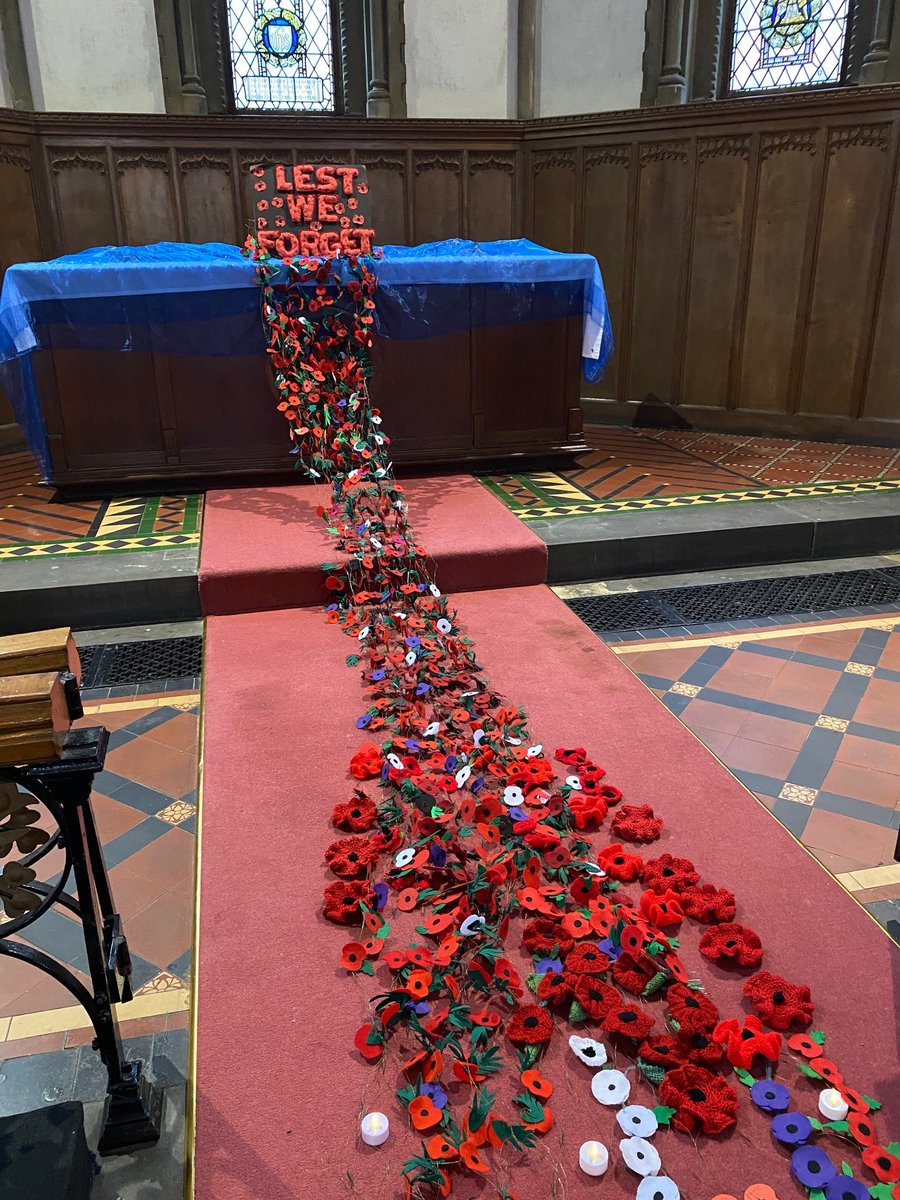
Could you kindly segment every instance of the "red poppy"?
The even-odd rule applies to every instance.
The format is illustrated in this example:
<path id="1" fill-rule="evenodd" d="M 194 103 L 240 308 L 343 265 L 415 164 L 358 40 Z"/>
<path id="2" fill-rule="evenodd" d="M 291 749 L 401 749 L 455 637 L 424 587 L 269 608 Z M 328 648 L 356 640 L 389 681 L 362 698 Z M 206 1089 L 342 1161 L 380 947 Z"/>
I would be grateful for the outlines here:
<path id="1" fill-rule="evenodd" d="M 433 981 L 433 975 L 428 971 L 419 969 L 411 972 L 407 978 L 406 985 L 406 989 L 410 995 L 418 999 L 422 999 L 427 996 L 431 985 Z"/>
<path id="2" fill-rule="evenodd" d="M 638 1049 L 637 1057 L 647 1063 L 667 1069 L 682 1065 L 685 1060 L 681 1045 L 675 1037 L 667 1035 L 655 1035 L 645 1040 Z"/>
<path id="3" fill-rule="evenodd" d="M 900 1181 L 900 1158 L 882 1147 L 875 1145 L 870 1145 L 863 1151 L 862 1158 L 863 1163 L 874 1173 L 879 1181 L 883 1183 L 892 1183 Z"/>
<path id="4" fill-rule="evenodd" d="M 506 1030 L 507 1036 L 514 1044 L 527 1045 L 539 1045 L 547 1042 L 552 1035 L 553 1027 L 552 1019 L 546 1009 L 537 1005 L 526 1005 L 516 1009 L 508 1021 Z"/>
<path id="5" fill-rule="evenodd" d="M 555 922 L 547 918 L 536 918 L 527 922 L 523 930 L 523 945 L 532 954 L 549 954 L 556 946 L 562 954 L 568 953 L 574 945 L 574 939 Z"/>
<path id="6" fill-rule="evenodd" d="M 375 902 L 374 892 L 367 882 L 359 880 L 349 881 L 337 881 L 327 886 L 324 891 L 323 913 L 326 918 L 336 923 L 353 925 L 362 923 L 363 915 L 360 905 L 364 904 L 373 909 Z"/>
<path id="7" fill-rule="evenodd" d="M 677 1042 L 678 1050 L 685 1060 L 695 1064 L 706 1066 L 711 1066 L 720 1062 L 724 1056 L 724 1050 L 722 1046 L 714 1041 L 711 1033 L 682 1029 L 678 1036 Z"/>
<path id="8" fill-rule="evenodd" d="M 684 913 L 693 919 L 707 924 L 732 921 L 736 911 L 735 894 L 724 888 L 718 888 L 711 884 L 703 884 L 698 886 L 685 889 L 681 893 L 681 902 Z"/>
<path id="9" fill-rule="evenodd" d="M 437 1160 L 446 1160 L 458 1157 L 458 1148 L 441 1135 L 437 1134 L 430 1138 L 426 1144 L 426 1150 L 430 1158 Z"/>
<path id="10" fill-rule="evenodd" d="M 332 822 L 336 827 L 356 833 L 368 832 L 374 825 L 377 817 L 377 807 L 373 801 L 367 798 L 360 797 L 334 807 L 332 815 Z"/>
<path id="11" fill-rule="evenodd" d="M 431 1099 L 426 1096 L 417 1096 L 410 1103 L 408 1109 L 409 1115 L 415 1129 L 421 1131 L 432 1127 L 441 1121 L 442 1114 L 440 1109 L 436 1107 Z"/>
<path id="12" fill-rule="evenodd" d="M 606 802 L 602 797 L 581 792 L 572 794 L 569 799 L 569 807 L 575 826 L 579 830 L 584 830 L 600 824 L 607 815 L 608 809 Z"/>
<path id="13" fill-rule="evenodd" d="M 738 1099 L 736 1090 L 722 1079 L 705 1068 L 693 1065 L 685 1065 L 668 1072 L 660 1085 L 659 1096 L 662 1103 L 676 1110 L 671 1122 L 676 1129 L 688 1133 L 699 1131 L 712 1135 L 719 1134 L 732 1127 L 736 1122 Z"/>
<path id="14" fill-rule="evenodd" d="M 843 1078 L 841 1073 L 837 1066 L 829 1059 L 820 1056 L 811 1060 L 809 1064 L 812 1070 L 816 1071 L 821 1077 L 837 1088 L 843 1086 Z"/>
<path id="15" fill-rule="evenodd" d="M 643 873 L 643 884 L 650 890 L 661 894 L 667 891 L 681 892 L 699 882 L 699 875 L 690 859 L 675 857 L 666 851 L 656 859 L 645 861 Z"/>
<path id="16" fill-rule="evenodd" d="M 554 829 L 540 823 L 535 829 L 525 835 L 524 840 L 527 845 L 539 853 L 556 848 L 560 842 L 560 834 Z"/>
<path id="17" fill-rule="evenodd" d="M 806 1027 L 811 1023 L 814 1009 L 808 985 L 796 985 L 767 971 L 760 971 L 745 982 L 743 992 L 766 1025 L 776 1030 L 787 1030 L 793 1023 Z"/>
<path id="18" fill-rule="evenodd" d="M 704 993 L 676 983 L 668 988 L 666 999 L 670 1015 L 678 1022 L 681 1030 L 711 1032 L 719 1021 L 719 1013 L 715 1005 Z"/>
<path id="19" fill-rule="evenodd" d="M 578 875 L 572 880 L 569 890 L 570 895 L 577 905 L 584 906 L 600 895 L 600 887 L 601 881 L 599 876 L 582 876 Z"/>
<path id="20" fill-rule="evenodd" d="M 643 868 L 643 860 L 637 855 L 630 854 L 624 851 L 621 844 L 615 844 L 601 850 L 597 856 L 598 865 L 612 878 L 624 882 L 630 882 L 639 876 Z"/>
<path id="21" fill-rule="evenodd" d="M 854 1089 L 842 1084 L 838 1089 L 842 1097 L 847 1103 L 851 1111 L 864 1114 L 870 1111 L 870 1105 L 866 1099 L 861 1093 Z"/>
<path id="22" fill-rule="evenodd" d="M 356 778 L 363 780 L 377 778 L 381 773 L 384 761 L 380 747 L 374 743 L 365 743 L 351 759 L 350 772 Z"/>
<path id="23" fill-rule="evenodd" d="M 521 1082 L 528 1092 L 542 1099 L 547 1099 L 553 1094 L 553 1085 L 551 1081 L 543 1077 L 539 1071 L 535 1069 L 531 1069 L 524 1071 L 521 1075 Z"/>
<path id="24" fill-rule="evenodd" d="M 587 762 L 587 751 L 582 747 L 569 749 L 559 748 L 555 750 L 554 757 L 559 762 L 569 765 L 579 765 Z"/>
<path id="25" fill-rule="evenodd" d="M 771 1062 L 777 1062 L 779 1056 L 782 1040 L 779 1034 L 765 1031 L 759 1019 L 749 1014 L 742 1025 L 738 1019 L 734 1018 L 721 1022 L 714 1031 L 713 1036 L 715 1041 L 724 1046 L 729 1062 L 734 1066 L 749 1071 L 756 1056 L 761 1056 Z"/>
<path id="26" fill-rule="evenodd" d="M 564 844 L 560 844 L 555 847 L 545 851 L 543 855 L 544 861 L 549 867 L 557 869 L 567 866 L 571 860 L 572 856 L 570 851 Z"/>
<path id="27" fill-rule="evenodd" d="M 593 932 L 592 924 L 590 920 L 577 912 L 569 912 L 562 918 L 561 925 L 563 929 L 575 939 L 581 939 L 590 936 Z"/>
<path id="28" fill-rule="evenodd" d="M 614 963 L 612 969 L 613 980 L 624 990 L 634 995 L 640 995 L 656 973 L 652 967 L 643 963 L 627 952 L 623 952 Z"/>
<path id="29" fill-rule="evenodd" d="M 474 1025 L 490 1028 L 498 1028 L 501 1022 L 501 1018 L 499 1014 L 486 1010 L 470 1011 L 470 1017 Z"/>
<path id="30" fill-rule="evenodd" d="M 642 894 L 640 902 L 641 911 L 647 919 L 659 928 L 663 928 L 675 925 L 680 925 L 683 920 L 683 912 L 680 906 L 678 894 L 672 890 L 659 894 L 652 891 L 647 891 Z"/>
<path id="31" fill-rule="evenodd" d="M 343 948 L 340 963 L 347 970 L 353 972 L 359 971 L 366 960 L 366 954 L 365 947 L 359 943 L 353 942 L 346 944 Z"/>
<path id="32" fill-rule="evenodd" d="M 484 1174 L 489 1171 L 489 1164 L 482 1158 L 473 1143 L 469 1140 L 462 1143 L 459 1148 L 460 1158 L 463 1164 L 468 1168 L 474 1172 Z"/>
<path id="33" fill-rule="evenodd" d="M 602 1027 L 605 1032 L 630 1038 L 642 1042 L 648 1035 L 655 1024 L 655 1020 L 645 1011 L 632 1005 L 612 1006 L 603 1021 Z"/>
<path id="34" fill-rule="evenodd" d="M 575 998 L 590 1019 L 597 1021 L 602 1021 L 614 1005 L 618 1005 L 620 998 L 615 988 L 600 979 L 590 975 L 576 976 L 575 989 Z"/>
<path id="35" fill-rule="evenodd" d="M 626 841 L 642 843 L 649 843 L 659 838 L 664 822 L 656 817 L 650 805 L 624 805 L 616 812 L 611 824 L 611 830 L 614 835 Z"/>
<path id="36" fill-rule="evenodd" d="M 621 801 L 623 794 L 620 789 L 608 784 L 604 784 L 597 789 L 597 795 L 603 799 L 608 806 L 612 806 Z"/>
<path id="37" fill-rule="evenodd" d="M 850 1134 L 859 1145 L 870 1147 L 877 1146 L 877 1139 L 871 1119 L 865 1114 L 851 1112 L 847 1117 Z"/>
<path id="38" fill-rule="evenodd" d="M 568 975 L 601 974 L 609 968 L 610 961 L 607 955 L 600 951 L 594 943 L 583 943 L 573 948 L 565 958 L 565 968 Z"/>
<path id="39" fill-rule="evenodd" d="M 328 846 L 324 855 L 330 869 L 337 875 L 343 878 L 355 878 L 365 874 L 371 864 L 378 859 L 378 851 L 369 839 L 362 837 L 347 837 L 336 840 Z"/>
<path id="40" fill-rule="evenodd" d="M 733 963 L 740 966 L 749 967 L 758 966 L 764 956 L 761 939 L 753 930 L 736 923 L 723 923 L 710 928 L 700 937 L 699 950 L 712 962 Z"/>
<path id="41" fill-rule="evenodd" d="M 354 1044 L 362 1057 L 371 1062 L 377 1061 L 383 1054 L 385 1047 L 383 1040 L 372 1042 L 368 1040 L 374 1027 L 372 1023 L 367 1023 L 360 1027 L 354 1038 Z M 384 1038 L 381 1033 L 378 1038 Z"/>
<path id="42" fill-rule="evenodd" d="M 536 994 L 538 999 L 544 1003 L 555 1004 L 567 1003 L 571 1000 L 573 992 L 573 986 L 569 977 L 561 973 L 549 971 L 542 976 Z"/>

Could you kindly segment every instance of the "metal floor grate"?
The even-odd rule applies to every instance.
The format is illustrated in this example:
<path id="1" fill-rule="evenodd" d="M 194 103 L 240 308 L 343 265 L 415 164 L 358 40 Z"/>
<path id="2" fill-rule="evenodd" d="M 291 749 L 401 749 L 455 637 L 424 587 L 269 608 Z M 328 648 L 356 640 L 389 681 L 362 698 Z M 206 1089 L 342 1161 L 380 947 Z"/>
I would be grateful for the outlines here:
<path id="1" fill-rule="evenodd" d="M 875 570 L 814 574 L 768 579 L 759 579 L 604 596 L 577 597 L 566 601 L 570 608 L 596 632 L 667 628 L 675 626 L 712 624 L 781 615 L 814 613 L 896 603 L 900 606 L 900 567 Z"/>
<path id="2" fill-rule="evenodd" d="M 202 665 L 202 636 L 81 646 L 79 652 L 83 672 L 82 687 L 88 689 L 160 681 L 180 680 L 200 676 Z"/>

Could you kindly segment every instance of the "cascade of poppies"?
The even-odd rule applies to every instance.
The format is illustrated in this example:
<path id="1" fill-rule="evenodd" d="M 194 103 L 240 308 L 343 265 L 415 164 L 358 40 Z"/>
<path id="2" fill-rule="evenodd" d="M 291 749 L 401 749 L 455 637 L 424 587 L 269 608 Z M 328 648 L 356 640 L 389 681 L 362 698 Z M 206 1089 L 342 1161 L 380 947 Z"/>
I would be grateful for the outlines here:
<path id="1" fill-rule="evenodd" d="M 331 484 L 331 503 L 320 509 L 340 561 L 325 565 L 328 619 L 355 641 L 347 664 L 360 669 L 366 701 L 356 726 L 369 737 L 349 764 L 354 783 L 334 807 L 333 824 L 342 832 L 325 853 L 335 881 L 325 888 L 324 916 L 365 932 L 342 949 L 342 966 L 372 976 L 383 964 L 389 980 L 373 998 L 371 1018 L 357 1033 L 357 1050 L 373 1063 L 402 1045 L 397 1096 L 422 1139 L 422 1151 L 400 1167 L 410 1196 L 450 1195 L 456 1170 L 487 1173 L 503 1145 L 527 1149 L 552 1126 L 552 1084 L 536 1066 L 560 1019 L 575 1027 L 569 1044 L 583 1063 L 604 1066 L 603 1043 L 578 1035 L 596 1029 L 635 1059 L 679 1131 L 717 1135 L 735 1124 L 739 1098 L 727 1075 L 732 1069 L 748 1087 L 761 1063 L 769 1076 L 782 1051 L 782 1032 L 809 1027 L 814 1012 L 808 988 L 760 970 L 744 986 L 755 1015 L 723 1020 L 712 998 L 687 974 L 672 933 L 686 916 L 708 926 L 699 947 L 710 961 L 759 968 L 764 948 L 754 931 L 735 922 L 736 900 L 728 889 L 703 881 L 691 861 L 666 853 L 646 858 L 622 845 L 655 842 L 664 824 L 649 806 L 626 803 L 580 746 L 547 752 L 529 736 L 525 712 L 494 693 L 416 543 L 389 459 L 389 440 L 367 391 L 376 281 L 371 264 L 359 258 L 272 260 L 249 239 L 247 250 L 256 259 L 270 366 L 298 461 L 313 480 Z M 844 1089 L 839 1070 L 822 1055 L 823 1035 L 795 1035 L 789 1044 L 806 1058 L 804 1073 Z M 489 1080 L 514 1065 L 522 1088 L 502 1114 Z M 389 915 L 416 925 L 409 944 L 388 948 Z M 513 936 L 534 962 L 524 982 L 506 953 Z M 612 842 L 594 854 L 588 839 L 610 815 Z M 444 1084 L 449 1078 L 468 1085 L 465 1103 L 451 1103 Z M 863 1130 L 848 1129 L 860 1146 L 878 1146 L 870 1125 Z M 878 1105 L 848 1088 L 858 1115 Z M 644 889 L 635 901 L 618 889 L 634 882 Z M 879 1147 L 890 1174 L 896 1156 Z M 551 757 L 564 766 L 565 782 L 559 782 Z M 515 1200 L 515 1193 L 499 1184 L 501 1198 Z"/>

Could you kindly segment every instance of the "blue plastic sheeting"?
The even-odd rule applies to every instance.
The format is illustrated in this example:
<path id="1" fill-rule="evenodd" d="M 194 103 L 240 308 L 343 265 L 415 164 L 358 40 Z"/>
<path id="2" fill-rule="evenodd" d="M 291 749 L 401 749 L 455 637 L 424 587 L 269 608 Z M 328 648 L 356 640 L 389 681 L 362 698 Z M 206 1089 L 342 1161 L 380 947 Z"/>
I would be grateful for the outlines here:
<path id="1" fill-rule="evenodd" d="M 48 468 L 45 431 L 28 352 L 41 348 L 226 356 L 259 354 L 265 348 L 254 265 L 233 245 L 160 243 L 143 247 L 101 247 L 43 263 L 20 264 L 7 270 L 0 296 L 0 382 L 12 401 L 15 415 L 44 470 Z M 590 382 L 599 378 L 614 347 L 609 312 L 597 261 L 590 255 L 557 253 L 523 239 L 486 243 L 457 239 L 415 247 L 385 246 L 374 267 L 380 285 L 376 294 L 375 331 L 382 337 L 416 339 L 458 332 L 475 326 L 495 326 L 581 315 L 584 325 L 582 349 L 583 373 Z"/>

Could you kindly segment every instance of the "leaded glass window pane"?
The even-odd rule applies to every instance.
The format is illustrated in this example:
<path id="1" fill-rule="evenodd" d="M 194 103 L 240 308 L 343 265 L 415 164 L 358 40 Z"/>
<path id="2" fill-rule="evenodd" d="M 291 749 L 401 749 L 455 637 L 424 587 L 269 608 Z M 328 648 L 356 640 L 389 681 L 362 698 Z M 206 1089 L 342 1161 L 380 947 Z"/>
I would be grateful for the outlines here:
<path id="1" fill-rule="evenodd" d="M 334 84 L 330 0 L 227 0 L 230 44 L 236 108 L 241 109 L 312 111 L 330 111 L 334 109 Z"/>
<path id="2" fill-rule="evenodd" d="M 733 31 L 729 91 L 746 92 L 768 89 L 837 84 L 842 81 L 848 26 L 850 0 L 736 0 Z"/>

